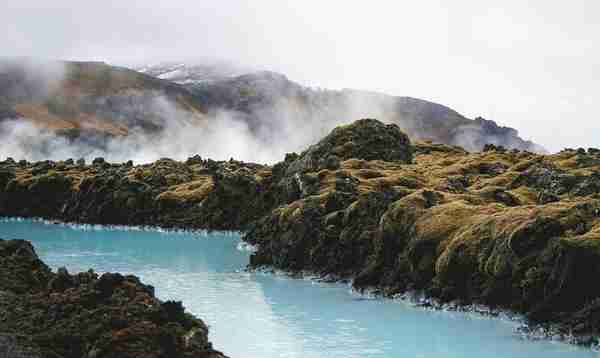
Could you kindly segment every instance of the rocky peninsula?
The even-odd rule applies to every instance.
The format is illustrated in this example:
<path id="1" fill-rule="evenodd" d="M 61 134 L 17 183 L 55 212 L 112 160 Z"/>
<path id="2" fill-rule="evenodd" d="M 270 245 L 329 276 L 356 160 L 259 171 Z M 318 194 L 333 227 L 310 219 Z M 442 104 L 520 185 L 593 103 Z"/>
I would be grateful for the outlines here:
<path id="1" fill-rule="evenodd" d="M 198 229 L 243 231 L 245 241 L 258 246 L 250 265 L 272 267 L 298 273 L 305 272 L 352 281 L 356 290 L 372 289 L 389 296 L 417 290 L 443 301 L 463 305 L 476 303 L 526 314 L 532 323 L 557 325 L 563 333 L 575 335 L 580 343 L 596 343 L 600 333 L 600 288 L 594 281 L 600 274 L 600 149 L 567 149 L 549 156 L 488 145 L 480 152 L 469 152 L 459 147 L 427 142 L 413 142 L 396 126 L 367 118 L 338 128 L 300 154 L 289 153 L 283 161 L 272 166 L 244 163 L 233 160 L 219 162 L 194 156 L 183 163 L 168 159 L 137 166 L 132 163 L 110 164 L 99 158 L 88 164 L 81 160 L 31 163 L 9 159 L 0 163 L 0 215 L 33 217 L 101 224 L 146 225 Z"/>
<path id="2" fill-rule="evenodd" d="M 208 327 L 204 322 L 185 312 L 181 302 L 168 301 L 163 303 L 154 296 L 154 287 L 142 284 L 136 276 L 126 276 L 116 273 L 105 273 L 100 276 L 92 271 L 71 275 L 63 268 L 54 273 L 39 259 L 30 243 L 22 240 L 0 240 L 0 356 L 20 358 L 86 357 L 90 358 L 111 357 L 171 357 L 226 358 L 213 348 L 208 339 Z"/>

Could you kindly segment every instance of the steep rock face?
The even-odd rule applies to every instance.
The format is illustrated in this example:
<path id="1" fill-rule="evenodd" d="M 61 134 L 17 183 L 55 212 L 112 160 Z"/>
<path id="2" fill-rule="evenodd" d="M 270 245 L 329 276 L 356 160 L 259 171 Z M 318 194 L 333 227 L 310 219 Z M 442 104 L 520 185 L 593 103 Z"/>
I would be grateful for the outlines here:
<path id="1" fill-rule="evenodd" d="M 0 240 L 0 333 L 0 351 L 10 358 L 27 357 L 33 358 L 42 357 L 94 357 L 187 357 L 224 358 L 222 354 L 214 350 L 208 339 L 208 328 L 205 323 L 185 312 L 180 302 L 162 302 L 155 297 L 153 287 L 142 284 L 137 277 L 108 273 L 99 276 L 92 271 L 71 275 L 63 268 L 54 273 L 39 259 L 30 243 L 20 240 Z"/>

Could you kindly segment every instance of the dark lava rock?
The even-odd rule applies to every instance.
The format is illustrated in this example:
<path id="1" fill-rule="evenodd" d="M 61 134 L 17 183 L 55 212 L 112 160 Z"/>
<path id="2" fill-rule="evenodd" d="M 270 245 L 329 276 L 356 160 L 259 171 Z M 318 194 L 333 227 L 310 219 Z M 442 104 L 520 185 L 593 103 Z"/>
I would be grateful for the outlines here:
<path id="1" fill-rule="evenodd" d="M 96 158 L 92 161 L 93 166 L 94 165 L 103 165 L 105 163 L 105 159 L 101 157 L 98 157 Z"/>
<path id="2" fill-rule="evenodd" d="M 39 259 L 30 243 L 20 240 L 0 240 L 0 356 L 13 358 L 106 357 L 136 358 L 141 357 L 171 358 L 184 357 L 225 358 L 220 352 L 214 350 L 208 339 L 208 328 L 204 322 L 185 312 L 181 302 L 162 302 L 155 297 L 151 286 L 144 285 L 137 277 L 106 273 L 99 277 L 93 271 L 71 275 L 63 268 L 54 273 Z"/>
<path id="3" fill-rule="evenodd" d="M 386 125 L 374 119 L 362 119 L 347 125 L 336 127 L 330 134 L 301 154 L 299 158 L 292 162 L 287 169 L 288 174 L 326 167 L 332 163 L 331 155 L 342 161 L 349 159 L 380 160 L 404 163 L 411 163 L 413 152 L 410 141 L 407 135 L 403 133 L 397 125 L 393 124 Z"/>
<path id="4" fill-rule="evenodd" d="M 551 194 L 560 195 L 567 193 L 573 189 L 580 179 L 574 175 L 570 174 L 551 165 L 545 164 L 536 165 L 520 174 L 513 182 L 511 186 L 515 188 L 524 185 L 531 187 L 540 191 L 544 191 Z"/>
<path id="5" fill-rule="evenodd" d="M 0 215 L 32 217 L 36 216 L 67 221 L 80 221 L 99 224 L 146 225 L 210 229 L 228 229 L 237 230 L 261 216 L 275 205 L 269 190 L 271 173 L 269 167 L 235 161 L 220 162 L 208 160 L 199 160 L 191 165 L 168 159 L 162 159 L 153 163 L 135 166 L 131 161 L 113 165 L 96 158 L 93 166 L 86 166 L 84 160 L 77 160 L 77 166 L 71 166 L 64 163 L 39 162 L 20 167 L 4 162 L 0 163 Z"/>
<path id="6" fill-rule="evenodd" d="M 203 160 L 201 156 L 199 155 L 195 155 L 191 157 L 190 157 L 186 160 L 186 164 L 188 165 L 201 164 L 203 163 Z"/>
<path id="7" fill-rule="evenodd" d="M 560 197 L 550 192 L 546 191 L 542 191 L 538 193 L 537 199 L 537 203 L 542 204 L 546 204 L 560 201 Z"/>
<path id="8" fill-rule="evenodd" d="M 0 169 L 0 192 L 3 191 L 7 184 L 16 176 L 14 170 L 8 169 Z"/>
<path id="9" fill-rule="evenodd" d="M 558 323 L 565 332 L 576 330 L 582 344 L 600 334 L 600 319 L 582 312 L 595 312 L 589 303 L 600 300 L 600 289 L 591 283 L 600 272 L 600 205 L 597 194 L 597 166 L 594 162 L 577 160 L 575 152 L 544 156 L 523 152 L 508 152 L 497 146 L 488 145 L 486 153 L 469 154 L 446 146 L 419 143 L 411 166 L 399 161 L 369 161 L 369 152 L 352 152 L 363 159 L 349 159 L 333 148 L 344 147 L 344 141 L 337 139 L 350 137 L 335 130 L 331 135 L 299 156 L 291 156 L 272 171 L 283 178 L 278 183 L 288 194 L 281 205 L 252 225 L 243 238 L 259 248 L 250 259 L 253 266 L 270 266 L 298 273 L 309 272 L 322 276 L 353 280 L 355 289 L 373 289 L 389 296 L 416 290 L 446 302 L 477 303 L 514 310 L 525 314 L 536 324 Z M 328 166 L 326 159 L 332 153 L 342 161 L 339 167 Z"/>
<path id="10" fill-rule="evenodd" d="M 505 152 L 508 150 L 503 146 L 497 146 L 493 144 L 485 144 L 482 151 L 485 152 L 492 151 Z"/>
<path id="11" fill-rule="evenodd" d="M 395 124 L 385 124 L 374 119 L 361 119 L 350 124 L 337 127 L 328 135 L 299 155 L 292 153 L 286 155 L 284 162 L 277 164 L 273 169 L 276 186 L 276 195 L 278 203 L 287 203 L 302 197 L 315 194 L 318 189 L 311 177 L 302 174 L 311 171 L 316 172 L 321 169 L 336 170 L 340 168 L 342 162 L 349 159 L 380 160 L 402 164 L 408 164 L 412 162 L 413 156 L 413 148 L 407 135 Z M 337 181 L 341 188 L 346 184 L 341 181 Z"/>
<path id="12" fill-rule="evenodd" d="M 21 337 L 17 335 L 6 334 L 4 333 L 0 333 L 0 357 L 5 358 L 42 358 L 43 356 L 41 352 L 30 344 L 25 337 Z"/>

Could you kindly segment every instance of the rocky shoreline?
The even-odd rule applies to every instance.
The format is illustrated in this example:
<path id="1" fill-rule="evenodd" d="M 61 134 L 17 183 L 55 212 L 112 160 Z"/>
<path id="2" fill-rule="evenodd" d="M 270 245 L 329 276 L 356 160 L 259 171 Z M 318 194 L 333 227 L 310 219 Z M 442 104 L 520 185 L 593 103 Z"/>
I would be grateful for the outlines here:
<path id="1" fill-rule="evenodd" d="M 83 160 L 58 162 L 47 161 L 34 163 L 16 162 L 10 159 L 0 164 L 0 214 L 6 216 L 37 217 L 73 222 L 114 225 L 158 226 L 172 228 L 226 230 L 238 230 L 245 227 L 268 209 L 273 201 L 266 189 L 270 179 L 270 170 L 264 166 L 234 161 L 220 162 L 194 157 L 183 163 L 168 159 L 162 159 L 153 163 L 134 167 L 132 163 L 110 164 L 99 158 L 87 166 Z"/>
<path id="2" fill-rule="evenodd" d="M 181 302 L 169 301 L 163 302 L 154 297 L 154 287 L 144 284 L 135 276 L 112 273 L 97 274 L 91 271 L 70 275 L 64 267 L 53 273 L 39 258 L 30 242 L 20 240 L 0 240 L 0 355 L 4 357 L 34 358 L 69 357 L 187 357 L 226 358 L 213 348 L 208 339 L 208 328 L 204 322 L 185 312 Z"/>
<path id="3" fill-rule="evenodd" d="M 109 164 L 98 158 L 90 165 L 76 161 L 27 163 L 8 160 L 0 163 L 0 216 L 36 216 L 77 222 L 125 225 L 148 225 L 178 228 L 244 231 L 244 240 L 258 247 L 251 259 L 251 266 L 267 266 L 291 272 L 312 272 L 317 275 L 352 280 L 356 290 L 376 290 L 387 297 L 418 290 L 442 303 L 461 305 L 480 304 L 523 314 L 535 325 L 554 325 L 566 334 L 582 337 L 577 343 L 594 344 L 600 335 L 600 286 L 593 284 L 600 273 L 600 149 L 569 149 L 549 156 L 488 145 L 482 152 L 470 153 L 458 147 L 426 142 L 412 143 L 398 127 L 366 119 L 339 128 L 301 154 L 289 153 L 283 162 L 270 166 L 231 161 L 217 162 L 196 157 L 181 163 L 167 159 L 135 167 L 133 163 Z"/>

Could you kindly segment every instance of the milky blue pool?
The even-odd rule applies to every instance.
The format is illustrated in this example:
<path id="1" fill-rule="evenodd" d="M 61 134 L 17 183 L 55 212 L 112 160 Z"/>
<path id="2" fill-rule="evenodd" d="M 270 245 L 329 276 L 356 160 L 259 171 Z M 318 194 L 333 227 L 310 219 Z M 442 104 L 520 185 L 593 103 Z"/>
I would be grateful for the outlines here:
<path id="1" fill-rule="evenodd" d="M 98 272 L 115 271 L 139 275 L 144 282 L 154 285 L 159 298 L 182 300 L 187 309 L 205 320 L 211 326 L 211 339 L 217 348 L 234 358 L 301 357 L 401 357 L 480 358 L 489 357 L 566 358 L 600 357 L 598 353 L 560 343 L 522 339 L 515 331 L 516 323 L 506 320 L 487 318 L 478 315 L 424 310 L 396 300 L 366 299 L 351 293 L 347 286 L 293 279 L 277 275 L 243 272 L 249 253 L 238 248 L 238 235 L 219 233 L 201 234 L 115 229 L 87 229 L 22 220 L 0 219 L 0 238 L 20 238 L 32 241 L 42 259 L 54 269 L 64 265 L 71 272 L 92 268 Z"/>

